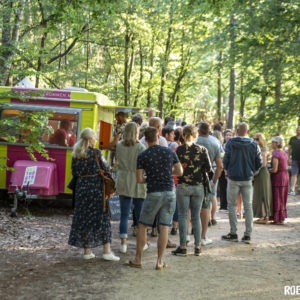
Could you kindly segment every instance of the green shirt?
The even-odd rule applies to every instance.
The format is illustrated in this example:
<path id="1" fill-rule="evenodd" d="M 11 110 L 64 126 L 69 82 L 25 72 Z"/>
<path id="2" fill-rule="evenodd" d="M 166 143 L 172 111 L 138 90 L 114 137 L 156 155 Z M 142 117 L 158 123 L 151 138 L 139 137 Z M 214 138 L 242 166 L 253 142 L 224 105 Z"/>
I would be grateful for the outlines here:
<path id="1" fill-rule="evenodd" d="M 289 145 L 291 145 L 292 151 L 292 160 L 300 161 L 300 139 L 299 139 L 295 136 L 291 138 L 289 142 Z"/>

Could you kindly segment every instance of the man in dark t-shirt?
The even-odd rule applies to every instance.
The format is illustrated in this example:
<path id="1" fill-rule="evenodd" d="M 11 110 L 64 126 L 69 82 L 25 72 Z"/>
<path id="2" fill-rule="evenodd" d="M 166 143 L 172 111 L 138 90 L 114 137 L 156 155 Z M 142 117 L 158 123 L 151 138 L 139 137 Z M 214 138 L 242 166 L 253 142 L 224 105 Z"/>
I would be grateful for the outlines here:
<path id="1" fill-rule="evenodd" d="M 148 127 L 145 131 L 145 138 L 149 148 L 139 154 L 137 161 L 137 169 L 136 174 L 138 183 L 147 183 L 147 196 L 144 202 L 140 217 L 137 238 L 137 243 L 135 260 L 129 261 L 128 265 L 132 267 L 141 268 L 141 260 L 144 246 L 146 242 L 147 227 L 152 225 L 156 215 L 158 214 L 158 220 L 160 232 L 157 242 L 158 253 L 156 269 L 160 270 L 167 267 L 162 261 L 162 257 L 166 248 L 168 240 L 168 227 L 172 225 L 172 218 L 175 210 L 176 202 L 176 198 L 173 189 L 173 180 L 172 175 L 181 176 L 183 172 L 181 165 L 175 152 L 168 148 L 158 145 L 158 132 L 156 128 Z"/>
<path id="2" fill-rule="evenodd" d="M 295 188 L 297 180 L 297 176 L 298 178 L 298 191 L 300 194 L 300 175 L 299 177 L 300 171 L 300 126 L 298 126 L 296 132 L 296 136 L 292 137 L 289 142 L 288 155 L 289 153 L 289 163 L 291 166 L 291 185 L 289 193 L 289 195 L 295 195 Z"/>

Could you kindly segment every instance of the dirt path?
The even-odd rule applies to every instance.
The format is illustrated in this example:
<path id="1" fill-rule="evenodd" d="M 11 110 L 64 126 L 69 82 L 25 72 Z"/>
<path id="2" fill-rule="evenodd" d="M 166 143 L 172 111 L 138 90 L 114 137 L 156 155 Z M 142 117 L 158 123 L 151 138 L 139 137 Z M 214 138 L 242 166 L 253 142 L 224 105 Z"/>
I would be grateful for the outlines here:
<path id="1" fill-rule="evenodd" d="M 171 255 L 168 248 L 165 260 L 170 267 L 162 272 L 154 270 L 156 254 L 155 239 L 148 236 L 152 246 L 145 252 L 142 270 L 129 268 L 122 264 L 134 257 L 135 245 L 134 238 L 130 236 L 128 253 L 121 256 L 121 263 L 104 262 L 101 258 L 102 248 L 97 248 L 94 252 L 99 257 L 92 261 L 83 261 L 79 249 L 68 247 L 67 242 L 71 221 L 70 210 L 42 213 L 33 213 L 31 217 L 22 216 L 15 220 L 8 217 L 8 210 L 0 207 L 0 299 L 144 299 L 300 299 L 300 294 L 296 296 L 284 296 L 284 286 L 300 286 L 300 196 L 288 198 L 288 224 L 284 226 L 268 225 L 254 225 L 253 243 L 249 245 L 220 241 L 220 235 L 228 233 L 229 227 L 227 214 L 218 214 L 218 224 L 209 229 L 208 236 L 215 241 L 212 245 L 204 247 L 200 257 L 193 256 L 193 240 L 188 248 L 190 254 L 186 257 L 176 257 Z M 119 248 L 118 231 L 118 222 L 113 224 L 113 248 L 116 254 Z M 239 237 L 243 234 L 244 222 L 239 220 Z M 171 240 L 178 243 L 178 236 L 171 236 Z"/>

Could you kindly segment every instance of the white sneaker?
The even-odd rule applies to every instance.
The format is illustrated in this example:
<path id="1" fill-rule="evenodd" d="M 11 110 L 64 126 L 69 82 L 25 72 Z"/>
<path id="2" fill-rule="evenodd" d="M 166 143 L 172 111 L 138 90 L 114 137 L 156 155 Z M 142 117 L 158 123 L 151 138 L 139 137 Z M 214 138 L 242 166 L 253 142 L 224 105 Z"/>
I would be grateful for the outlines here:
<path id="1" fill-rule="evenodd" d="M 113 261 L 119 261 L 120 259 L 120 257 L 116 256 L 115 256 L 113 252 L 109 252 L 111 253 L 104 253 L 102 256 L 104 260 Z"/>
<path id="2" fill-rule="evenodd" d="M 211 244 L 212 244 L 213 241 L 207 238 L 203 239 L 201 239 L 201 245 L 204 246 Z"/>
<path id="3" fill-rule="evenodd" d="M 127 245 L 125 244 L 126 245 L 121 245 L 120 248 L 120 252 L 125 254 L 127 251 Z"/>
<path id="4" fill-rule="evenodd" d="M 143 251 L 146 251 L 149 247 L 148 243 L 146 243 L 143 249 Z"/>
<path id="5" fill-rule="evenodd" d="M 88 254 L 84 254 L 83 256 L 83 259 L 86 259 L 87 260 L 95 258 L 95 255 L 92 253 Z"/>

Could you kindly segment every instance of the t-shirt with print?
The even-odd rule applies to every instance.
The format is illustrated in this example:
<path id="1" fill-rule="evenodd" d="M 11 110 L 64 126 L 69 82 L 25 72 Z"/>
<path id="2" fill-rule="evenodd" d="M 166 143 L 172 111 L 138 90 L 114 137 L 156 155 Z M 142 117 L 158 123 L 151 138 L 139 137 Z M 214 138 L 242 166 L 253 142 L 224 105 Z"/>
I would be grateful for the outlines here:
<path id="1" fill-rule="evenodd" d="M 137 169 L 143 169 L 146 174 L 147 189 L 147 193 L 157 192 L 172 191 L 173 186 L 172 169 L 174 164 L 179 162 L 178 158 L 175 152 L 168 148 L 158 145 L 154 145 L 139 154 L 137 160 Z"/>
<path id="2" fill-rule="evenodd" d="M 292 160 L 295 160 L 300 162 L 300 139 L 299 139 L 295 136 L 291 138 L 289 142 L 289 146 L 290 144 L 292 148 Z"/>
<path id="3" fill-rule="evenodd" d="M 208 151 L 205 147 L 194 144 L 190 145 L 184 144 L 177 148 L 176 152 L 178 156 L 179 160 L 183 167 L 183 176 L 178 177 L 178 184 L 182 184 L 195 185 L 200 184 L 204 182 L 203 173 L 207 172 L 208 173 L 212 172 L 212 168 L 209 157 Z"/>

